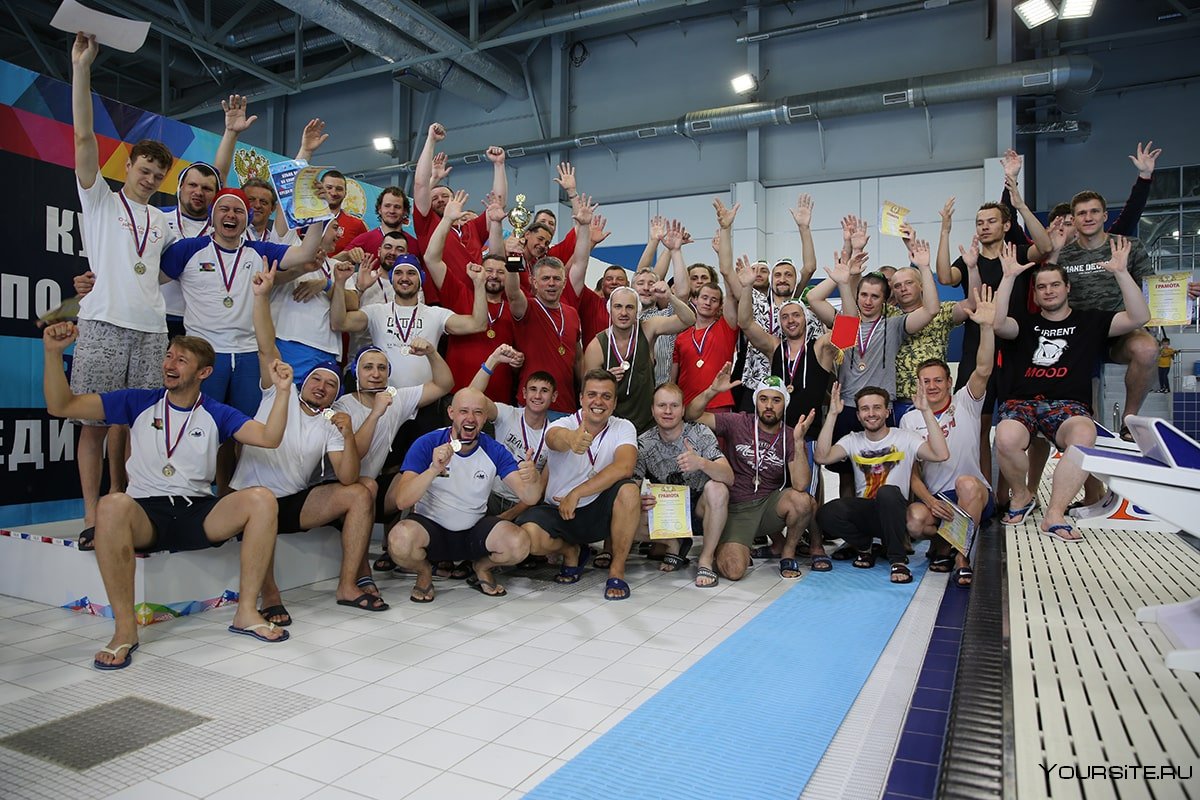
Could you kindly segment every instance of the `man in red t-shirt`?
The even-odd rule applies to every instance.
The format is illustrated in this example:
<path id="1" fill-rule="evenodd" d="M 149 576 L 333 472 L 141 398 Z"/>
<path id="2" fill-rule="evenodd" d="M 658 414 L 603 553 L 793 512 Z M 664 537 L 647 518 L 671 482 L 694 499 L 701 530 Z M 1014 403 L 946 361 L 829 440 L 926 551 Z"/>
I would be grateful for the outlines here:
<path id="1" fill-rule="evenodd" d="M 731 362 L 736 351 L 738 331 L 736 324 L 736 307 L 717 284 L 705 284 L 695 296 L 696 323 L 691 327 L 676 336 L 671 379 L 683 390 L 685 405 L 690 404 L 695 397 L 709 388 L 722 367 Z M 735 405 L 730 391 L 722 391 L 711 398 L 704 410 L 711 412 L 731 411 Z"/>
<path id="2" fill-rule="evenodd" d="M 545 257 L 534 266 L 532 283 L 534 295 L 530 300 L 520 289 L 520 272 L 523 267 L 522 244 L 512 236 L 506 244 L 509 253 L 507 281 L 505 287 L 516 329 L 517 348 L 526 355 L 517 386 L 523 387 L 529 375 L 540 370 L 553 375 L 558 389 L 558 396 L 551 408 L 551 412 L 570 413 L 576 411 L 575 373 L 582 351 L 580 340 L 580 322 L 578 312 L 560 300 L 566 280 L 566 268 L 557 258 Z M 590 255 L 591 241 L 587 231 L 596 207 L 579 202 L 574 215 L 577 246 L 571 260 L 582 259 L 585 263 Z M 519 387 L 518 404 L 524 404 L 523 393 Z"/>
<path id="3" fill-rule="evenodd" d="M 468 386 L 479 370 L 480 364 L 487 360 L 499 344 L 510 344 L 516 341 L 516 332 L 510 305 L 505 297 L 506 261 L 501 253 L 489 253 L 482 261 L 485 275 L 484 286 L 488 301 L 486 330 L 478 333 L 449 337 L 446 359 L 454 376 L 456 390 Z M 453 225 L 462 217 L 468 196 L 465 191 L 456 192 L 444 207 L 441 220 L 430 239 L 426 255 L 426 265 L 431 281 L 439 291 L 442 305 L 455 312 L 470 313 L 474 300 L 475 284 L 466 282 L 447 267 L 443 259 L 444 248 Z M 508 363 L 497 363 L 485 392 L 492 401 L 509 404 L 513 403 L 513 371 Z"/>
<path id="4" fill-rule="evenodd" d="M 403 230 L 403 225 L 409 222 L 410 212 L 410 202 L 401 186 L 387 186 L 376 200 L 376 213 L 380 221 L 380 225 L 354 238 L 349 244 L 348 249 L 360 248 L 367 253 L 374 253 L 378 251 L 386 233 L 395 231 L 401 233 L 407 242 L 407 252 L 421 257 L 423 253 L 415 236 Z"/>
<path id="5" fill-rule="evenodd" d="M 422 253 L 428 247 L 428 243 L 441 220 L 443 210 L 453 194 L 444 182 L 451 171 L 444 153 L 434 153 L 435 145 L 446 138 L 446 129 L 439 123 L 433 123 L 429 128 L 427 139 L 418 160 L 414 174 L 413 198 L 414 204 L 413 225 Z M 448 269 L 467 281 L 467 264 L 480 263 L 488 235 L 487 215 L 479 215 L 460 227 L 453 229 L 446 242 L 442 258 Z M 505 169 L 505 151 L 497 146 L 490 146 L 485 153 L 494 166 L 493 195 L 505 198 L 508 190 Z"/>

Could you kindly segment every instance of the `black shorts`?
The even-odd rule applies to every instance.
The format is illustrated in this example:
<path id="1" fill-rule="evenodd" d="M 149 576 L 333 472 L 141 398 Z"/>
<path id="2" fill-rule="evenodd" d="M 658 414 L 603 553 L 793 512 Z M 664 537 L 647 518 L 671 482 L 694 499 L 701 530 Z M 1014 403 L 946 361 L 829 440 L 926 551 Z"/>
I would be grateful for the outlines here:
<path id="1" fill-rule="evenodd" d="M 310 493 L 317 487 L 313 486 L 295 494 L 278 498 L 278 534 L 305 532 L 307 529 L 301 527 L 300 518 L 303 507 Z"/>
<path id="2" fill-rule="evenodd" d="M 611 533 L 611 513 L 621 487 L 627 483 L 639 487 L 639 482 L 632 479 L 622 479 L 601 493 L 589 505 L 577 508 L 573 520 L 563 520 L 556 505 L 541 504 L 525 511 L 517 518 L 517 524 L 535 523 L 553 538 L 579 545 L 605 540 Z"/>
<path id="3" fill-rule="evenodd" d="M 426 559 L 431 562 L 450 561 L 472 561 L 486 557 L 490 554 L 486 541 L 494 527 L 503 520 L 490 516 L 484 516 L 469 529 L 462 531 L 451 531 L 428 517 L 414 513 L 407 518 L 407 522 L 419 524 L 428 534 L 429 542 L 426 548 Z"/>
<path id="4" fill-rule="evenodd" d="M 219 547 L 225 542 L 211 542 L 204 533 L 204 521 L 220 499 L 214 496 L 182 497 L 159 496 L 147 498 L 133 498 L 147 516 L 152 526 L 154 538 L 152 545 L 138 552 L 153 552 L 165 550 L 179 552 Z"/>

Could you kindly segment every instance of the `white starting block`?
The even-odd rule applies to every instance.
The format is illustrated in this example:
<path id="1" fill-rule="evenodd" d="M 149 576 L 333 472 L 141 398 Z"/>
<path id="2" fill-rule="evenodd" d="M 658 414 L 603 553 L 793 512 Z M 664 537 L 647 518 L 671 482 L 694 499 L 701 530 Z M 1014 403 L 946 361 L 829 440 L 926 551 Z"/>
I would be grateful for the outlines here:
<path id="1" fill-rule="evenodd" d="M 80 551 L 74 540 L 35 533 L 0 531 L 0 592 L 14 597 L 111 617 L 111 609 L 93 552 Z M 240 568 L 240 542 L 233 540 L 218 548 L 177 553 L 159 552 L 136 558 L 134 591 L 138 620 L 144 625 L 208 610 L 237 600 Z M 281 591 L 339 576 L 342 552 L 340 532 L 332 527 L 323 527 L 304 533 L 280 535 L 275 548 L 275 575 Z"/>
<path id="2" fill-rule="evenodd" d="M 1192 505 L 1200 498 L 1200 444 L 1163 419 L 1130 415 L 1126 421 L 1139 449 L 1139 454 L 1109 449 L 1072 446 L 1063 457 L 1105 481 L 1115 493 L 1132 499 L 1178 530 L 1194 535 L 1200 534 L 1200 515 L 1196 515 Z M 1137 612 L 1138 622 L 1156 622 L 1176 649 L 1166 655 L 1165 665 L 1169 668 L 1200 672 L 1200 597 L 1180 603 L 1145 607 Z"/>
<path id="3" fill-rule="evenodd" d="M 1070 516 L 1076 521 L 1076 527 L 1080 529 L 1111 529 L 1166 533 L 1178 531 L 1179 527 L 1166 522 L 1122 495 L 1109 484 L 1109 492 L 1099 503 L 1070 510 Z M 1136 442 L 1127 441 L 1098 422 L 1094 422 L 1096 430 L 1096 448 L 1121 453 L 1141 454 L 1141 450 Z"/>

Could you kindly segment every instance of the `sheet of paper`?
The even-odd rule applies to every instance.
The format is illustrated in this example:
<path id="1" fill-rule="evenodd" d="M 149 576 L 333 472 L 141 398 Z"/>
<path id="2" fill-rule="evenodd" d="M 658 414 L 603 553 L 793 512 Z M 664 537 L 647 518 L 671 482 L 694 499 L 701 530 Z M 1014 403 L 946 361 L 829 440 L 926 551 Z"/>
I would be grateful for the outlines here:
<path id="1" fill-rule="evenodd" d="M 649 491 L 656 499 L 656 504 L 648 512 L 649 535 L 652 540 L 680 538 L 692 536 L 690 505 L 690 492 L 687 486 L 657 484 L 650 484 Z"/>
<path id="2" fill-rule="evenodd" d="M 938 530 L 938 534 L 960 552 L 966 554 L 970 561 L 977 530 L 974 521 L 966 511 L 951 501 L 944 494 L 938 494 L 938 499 L 950 504 L 954 511 L 952 519 L 941 521 Z"/>
<path id="3" fill-rule="evenodd" d="M 885 235 L 902 236 L 901 227 L 906 221 L 907 216 L 910 210 L 890 201 L 884 201 L 881 209 L 880 226 L 881 233 Z"/>
<path id="4" fill-rule="evenodd" d="M 293 192 L 294 200 L 293 212 L 297 220 L 329 219 L 332 215 L 329 206 L 319 189 L 320 185 L 319 179 L 321 175 L 333 167 L 306 166 L 295 177 Z"/>
<path id="5" fill-rule="evenodd" d="M 290 160 L 271 164 L 269 168 L 271 179 L 278 197 L 279 207 L 285 216 L 289 229 L 294 230 L 305 227 L 311 223 L 332 219 L 327 203 L 322 200 L 323 214 L 314 217 L 301 215 L 297 211 L 296 206 L 298 189 L 297 184 L 303 184 L 306 170 L 313 170 L 314 175 L 327 168 L 310 168 L 304 160 Z M 300 194 L 315 195 L 315 188 L 311 185 L 313 177 L 309 176 L 306 188 L 300 190 Z"/>
<path id="6" fill-rule="evenodd" d="M 1143 292 L 1150 307 L 1151 319 L 1147 324 L 1152 327 L 1157 326 L 1187 325 L 1190 320 L 1187 292 L 1187 286 L 1191 276 L 1190 272 L 1154 273 L 1144 281 Z"/>
<path id="7" fill-rule="evenodd" d="M 131 53 L 136 52 L 144 44 L 150 28 L 150 23 L 145 21 L 132 20 L 93 10 L 73 0 L 63 0 L 50 23 L 52 27 L 72 34 L 82 32 L 94 35 L 100 45 Z"/>

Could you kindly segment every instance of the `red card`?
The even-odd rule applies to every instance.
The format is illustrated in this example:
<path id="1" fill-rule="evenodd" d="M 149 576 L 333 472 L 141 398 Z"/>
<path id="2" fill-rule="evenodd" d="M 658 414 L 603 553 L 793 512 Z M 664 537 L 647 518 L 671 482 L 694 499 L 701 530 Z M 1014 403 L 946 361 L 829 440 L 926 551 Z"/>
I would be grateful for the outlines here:
<path id="1" fill-rule="evenodd" d="M 859 318 L 854 316 L 836 315 L 831 337 L 832 343 L 840 349 L 845 349 L 855 344 L 859 330 Z"/>

